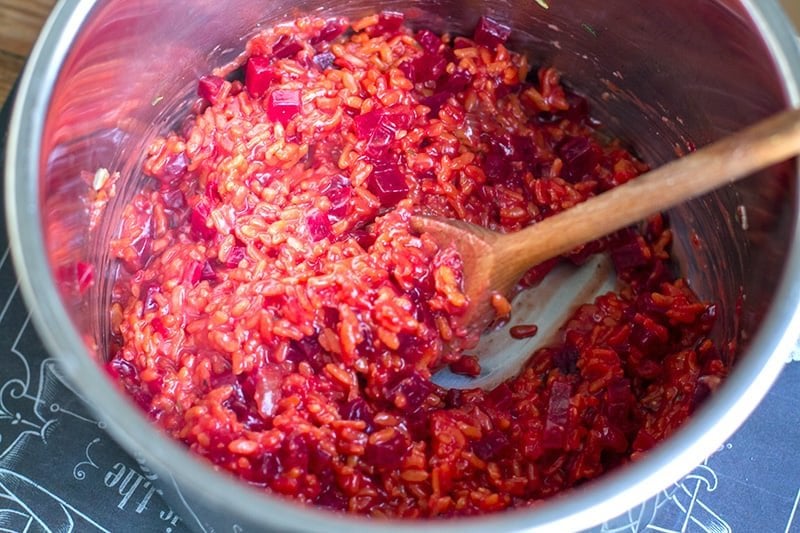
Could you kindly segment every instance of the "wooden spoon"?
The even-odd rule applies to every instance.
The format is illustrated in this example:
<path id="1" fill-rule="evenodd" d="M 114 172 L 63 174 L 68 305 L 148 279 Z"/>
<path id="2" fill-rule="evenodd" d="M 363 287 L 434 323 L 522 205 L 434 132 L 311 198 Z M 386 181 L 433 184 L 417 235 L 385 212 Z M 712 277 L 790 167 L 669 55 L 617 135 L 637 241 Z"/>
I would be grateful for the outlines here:
<path id="1" fill-rule="evenodd" d="M 467 222 L 417 215 L 411 218 L 412 227 L 419 232 L 429 233 L 440 246 L 455 246 L 463 261 L 464 291 L 469 301 L 467 310 L 458 323 L 472 334 L 483 332 L 497 314 L 491 300 L 498 294 L 510 299 L 513 290 L 525 272 L 539 263 L 567 252 L 582 244 L 609 234 L 659 212 L 791 157 L 800 154 L 800 109 L 785 111 L 626 183 L 515 233 L 501 234 Z"/>

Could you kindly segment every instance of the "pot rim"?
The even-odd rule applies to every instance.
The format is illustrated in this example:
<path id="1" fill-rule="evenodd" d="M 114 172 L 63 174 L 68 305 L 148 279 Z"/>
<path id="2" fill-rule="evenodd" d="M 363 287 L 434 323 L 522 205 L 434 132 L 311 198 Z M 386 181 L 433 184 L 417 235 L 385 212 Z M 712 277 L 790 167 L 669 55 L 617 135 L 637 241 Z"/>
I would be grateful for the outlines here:
<path id="1" fill-rule="evenodd" d="M 715 451 L 750 415 L 778 376 L 800 328 L 800 245 L 800 213 L 796 213 L 786 264 L 776 293 L 784 296 L 773 303 L 760 328 L 726 382 L 692 418 L 669 439 L 670 446 L 658 446 L 640 460 L 539 506 L 478 517 L 431 522 L 423 521 L 374 520 L 328 512 L 270 496 L 210 467 L 157 429 L 106 377 L 100 367 L 90 358 L 62 303 L 48 263 L 38 211 L 39 199 L 38 178 L 43 121 L 62 62 L 97 0 L 60 1 L 50 16 L 32 52 L 20 83 L 13 111 L 6 148 L 5 206 L 11 251 L 23 296 L 31 311 L 33 321 L 49 352 L 55 355 L 72 384 L 106 422 L 108 431 L 127 451 L 141 457 L 176 487 L 187 487 L 207 505 L 254 523 L 287 529 L 390 532 L 415 530 L 433 523 L 438 531 L 456 533 L 549 529 L 563 531 L 589 528 L 619 515 L 669 486 Z M 800 106 L 800 51 L 785 15 L 777 3 L 741 0 L 769 49 L 782 80 L 788 103 Z M 183 516 L 188 524 L 206 529 L 196 516 Z M 800 186 L 793 199 L 796 210 L 800 208 Z"/>

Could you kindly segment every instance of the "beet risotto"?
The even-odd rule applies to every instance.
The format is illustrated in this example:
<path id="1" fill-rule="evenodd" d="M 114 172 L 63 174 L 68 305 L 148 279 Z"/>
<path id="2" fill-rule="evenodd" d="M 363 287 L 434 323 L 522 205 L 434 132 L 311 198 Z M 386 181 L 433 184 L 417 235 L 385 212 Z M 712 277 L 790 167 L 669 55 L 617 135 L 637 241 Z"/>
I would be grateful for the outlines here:
<path id="1" fill-rule="evenodd" d="M 475 355 L 450 348 L 467 332 L 456 325 L 466 306 L 459 255 L 410 229 L 409 216 L 416 212 L 466 220 L 503 232 L 518 230 L 635 177 L 647 168 L 616 142 L 601 141 L 584 99 L 564 88 L 552 67 L 532 71 L 525 56 L 505 48 L 510 29 L 484 16 L 470 38 L 408 29 L 401 14 L 386 12 L 357 20 L 304 18 L 265 30 L 250 40 L 237 63 L 198 80 L 199 101 L 181 129 L 152 141 L 143 166 L 149 185 L 126 206 L 110 253 L 125 267 L 115 282 L 110 310 L 113 343 L 108 371 L 163 430 L 218 467 L 268 491 L 327 508 L 379 517 L 427 517 L 481 514 L 534 503 L 632 460 L 678 428 L 727 373 L 718 349 L 708 338 L 716 306 L 701 302 L 669 268 L 670 231 L 660 215 L 530 270 L 522 286 L 538 285 L 558 261 L 581 263 L 597 252 L 611 255 L 620 288 L 578 308 L 549 346 L 533 353 L 519 376 L 491 390 L 445 390 L 431 381 L 431 374 L 447 364 L 457 373 L 474 374 L 480 369 Z M 515 337 L 535 334 L 534 325 L 515 329 Z"/>

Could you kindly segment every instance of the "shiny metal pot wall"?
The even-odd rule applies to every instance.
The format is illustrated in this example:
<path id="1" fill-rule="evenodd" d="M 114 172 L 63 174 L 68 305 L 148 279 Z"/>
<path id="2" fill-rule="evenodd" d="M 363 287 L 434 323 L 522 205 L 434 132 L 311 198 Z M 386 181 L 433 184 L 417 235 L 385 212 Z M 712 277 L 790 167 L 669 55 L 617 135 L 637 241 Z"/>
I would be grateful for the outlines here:
<path id="1" fill-rule="evenodd" d="M 84 295 L 52 274 L 78 261 L 92 261 L 105 274 L 111 273 L 104 250 L 114 227 L 107 223 L 89 233 L 84 201 L 88 185 L 81 173 L 103 167 L 121 170 L 126 180 L 119 199 L 127 199 L 141 182 L 137 166 L 148 135 L 170 126 L 181 113 L 199 75 L 234 57 L 259 24 L 270 24 L 304 13 L 358 16 L 380 9 L 402 10 L 413 25 L 467 33 L 481 14 L 488 14 L 515 27 L 511 47 L 527 52 L 532 63 L 550 63 L 566 73 L 567 82 L 592 97 L 597 115 L 617 134 L 631 141 L 649 163 L 658 164 L 800 100 L 800 57 L 779 7 L 771 0 L 605 0 L 601 2 L 550 0 L 549 10 L 531 0 L 486 2 L 450 0 L 366 2 L 335 0 L 196 0 L 192 2 L 141 0 L 71 1 L 59 3 L 37 44 L 19 89 L 8 145 L 6 206 L 16 268 L 40 333 L 80 393 L 96 408 L 118 441 L 168 478 L 164 492 L 191 523 L 228 532 L 234 523 L 248 530 L 279 529 L 346 530 L 356 528 L 389 531 L 426 527 L 419 522 L 389 523 L 327 514 L 266 496 L 215 472 L 156 431 L 103 374 L 95 360 L 102 359 L 108 283 L 98 283 Z M 716 396 L 677 434 L 640 461 L 542 506 L 475 519 L 437 522 L 438 531 L 499 531 L 543 527 L 564 531 L 587 527 L 620 513 L 671 483 L 713 451 L 748 415 L 776 377 L 790 345 L 800 330 L 800 258 L 797 168 L 792 163 L 672 211 L 678 264 L 701 296 L 721 302 L 720 324 L 715 334 L 737 354 L 736 368 Z M 693 250 L 692 231 L 703 245 Z M 195 503 L 192 511 L 181 506 L 187 500 Z"/>

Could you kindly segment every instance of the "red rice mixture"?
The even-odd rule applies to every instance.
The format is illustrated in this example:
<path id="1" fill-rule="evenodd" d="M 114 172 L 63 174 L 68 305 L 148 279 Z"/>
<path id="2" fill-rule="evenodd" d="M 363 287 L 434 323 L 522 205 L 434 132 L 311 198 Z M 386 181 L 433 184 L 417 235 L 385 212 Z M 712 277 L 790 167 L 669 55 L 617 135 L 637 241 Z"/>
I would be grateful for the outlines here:
<path id="1" fill-rule="evenodd" d="M 708 335 L 716 307 L 699 302 L 683 280 L 672 277 L 668 264 L 670 233 L 661 217 L 652 218 L 642 230 L 627 229 L 531 270 L 522 284 L 537 284 L 559 260 L 579 263 L 598 251 L 611 253 L 621 288 L 577 309 L 554 344 L 533 354 L 520 376 L 492 390 L 443 390 L 430 380 L 432 373 L 448 363 L 456 372 L 475 373 L 476 360 L 447 350 L 451 340 L 466 333 L 453 325 L 467 303 L 461 289 L 461 265 L 456 253 L 409 229 L 409 213 L 420 212 L 467 220 L 501 231 L 515 231 L 635 177 L 646 168 L 618 144 L 598 141 L 585 100 L 562 87 L 555 69 L 531 71 L 525 57 L 505 48 L 509 28 L 482 17 L 472 38 L 411 31 L 396 13 L 383 13 L 354 22 L 305 18 L 267 30 L 249 41 L 238 65 L 199 79 L 200 102 L 182 130 L 153 141 L 143 167 L 152 185 L 127 205 L 112 253 L 128 272 L 115 283 L 111 313 L 114 343 L 109 371 L 162 429 L 214 464 L 255 485 L 318 506 L 379 517 L 426 517 L 480 514 L 529 504 L 584 482 L 637 457 L 680 426 L 727 372 Z M 518 328 L 514 336 L 532 336 L 536 327 Z"/>

